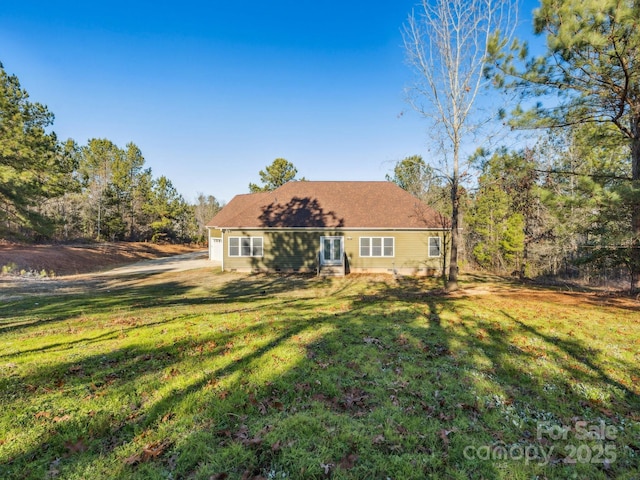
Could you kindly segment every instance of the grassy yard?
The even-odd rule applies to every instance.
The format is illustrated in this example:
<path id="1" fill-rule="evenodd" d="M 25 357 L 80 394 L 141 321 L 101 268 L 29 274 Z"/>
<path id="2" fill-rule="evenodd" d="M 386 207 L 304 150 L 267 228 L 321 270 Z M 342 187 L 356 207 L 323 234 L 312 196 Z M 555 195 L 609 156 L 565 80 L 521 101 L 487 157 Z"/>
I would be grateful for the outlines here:
<path id="1" fill-rule="evenodd" d="M 436 284 L 428 280 L 351 277 L 340 279 L 223 274 L 207 269 L 195 272 L 169 273 L 95 286 L 90 293 L 66 293 L 21 297 L 0 303 L 0 478 L 279 479 L 437 479 L 640 478 L 640 304 L 584 293 L 566 293 L 467 278 L 462 293 L 449 296 L 438 293 Z"/>

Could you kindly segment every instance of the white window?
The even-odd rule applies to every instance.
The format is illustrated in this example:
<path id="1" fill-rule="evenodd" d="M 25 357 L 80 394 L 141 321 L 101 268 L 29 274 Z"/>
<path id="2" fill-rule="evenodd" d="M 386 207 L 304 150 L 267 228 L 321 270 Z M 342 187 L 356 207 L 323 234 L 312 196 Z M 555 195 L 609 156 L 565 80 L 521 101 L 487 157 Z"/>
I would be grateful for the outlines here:
<path id="1" fill-rule="evenodd" d="M 428 252 L 428 256 L 431 257 L 439 257 L 441 254 L 441 238 L 439 237 L 429 237 Z"/>
<path id="2" fill-rule="evenodd" d="M 263 257 L 263 237 L 229 237 L 229 256 L 234 257 Z"/>
<path id="3" fill-rule="evenodd" d="M 394 257 L 394 237 L 360 237 L 360 257 Z"/>

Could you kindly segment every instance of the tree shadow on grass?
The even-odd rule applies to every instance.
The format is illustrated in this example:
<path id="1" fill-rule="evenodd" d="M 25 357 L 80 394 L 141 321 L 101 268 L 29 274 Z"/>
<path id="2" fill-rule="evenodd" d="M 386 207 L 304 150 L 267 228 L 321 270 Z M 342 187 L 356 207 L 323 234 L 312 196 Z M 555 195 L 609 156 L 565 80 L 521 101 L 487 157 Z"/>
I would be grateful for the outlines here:
<path id="1" fill-rule="evenodd" d="M 114 285 L 96 292 L 75 293 L 45 296 L 35 299 L 23 299 L 0 305 L 0 333 L 19 332 L 31 328 L 38 328 L 44 325 L 65 321 L 75 316 L 108 314 L 118 311 L 128 314 L 132 311 L 143 312 L 147 309 L 157 309 L 174 307 L 234 304 L 259 304 L 273 299 L 276 295 L 323 285 L 326 280 L 302 275 L 248 275 L 239 277 L 234 276 L 220 287 L 214 287 L 205 295 L 195 291 L 202 286 L 178 281 L 171 281 L 150 285 Z"/>
<path id="2" fill-rule="evenodd" d="M 416 442 L 418 432 L 402 430 L 403 418 L 392 421 L 394 425 L 380 428 L 400 429 L 403 439 L 372 442 L 366 430 L 375 428 L 389 411 L 401 411 L 400 403 L 426 395 L 418 389 L 405 395 L 402 391 L 407 388 L 399 372 L 404 362 L 394 350 L 395 335 L 388 338 L 389 315 L 356 294 L 348 310 L 334 310 L 332 300 L 306 308 L 302 305 L 285 305 L 262 319 L 228 331 L 220 318 L 214 324 L 223 328 L 203 336 L 185 332 L 184 338 L 163 344 L 123 347 L 106 352 L 42 367 L 3 386 L 7 394 L 20 397 L 26 385 L 30 396 L 44 395 L 54 391 L 66 396 L 81 395 L 85 402 L 95 402 L 96 408 L 74 412 L 54 411 L 35 420 L 48 423 L 47 432 L 26 451 L 13 457 L 4 468 L 9 477 L 18 472 L 33 479 L 53 470 L 82 476 L 85 467 L 107 455 L 120 455 L 120 461 L 98 476 L 144 477 L 149 469 L 173 470 L 176 477 L 228 471 L 232 476 L 284 467 L 300 454 L 308 466 L 291 474 L 297 478 L 323 478 L 325 469 L 336 473 L 340 468 L 361 476 L 371 469 L 381 472 L 401 469 L 384 465 L 392 457 L 417 459 L 433 447 Z M 172 422 L 183 422 L 182 414 L 196 410 L 193 423 L 183 434 L 173 437 L 160 454 L 145 454 L 163 430 Z M 117 391 L 124 410 L 116 412 L 101 409 L 101 397 Z M 234 349 L 242 350 L 242 343 L 263 334 L 269 338 L 254 344 L 250 351 L 234 356 Z M 200 375 L 187 374 L 190 351 L 202 370 Z M 289 446 L 269 443 L 268 436 L 286 438 Z M 300 424 L 317 431 L 313 436 L 300 435 Z M 362 457 L 359 465 L 349 466 L 349 454 Z M 388 389 L 398 389 L 395 399 L 388 398 Z M 428 461 L 439 463 L 438 454 L 430 453 Z M 343 283 L 335 289 L 348 299 Z M 216 367 L 216 359 L 223 357 L 229 360 Z M 156 377 L 154 383 L 144 384 L 148 377 Z M 414 314 L 409 311 L 405 321 L 412 321 Z M 235 459 L 237 448 L 246 452 Z M 140 436 L 148 435 L 146 448 Z M 122 449 L 132 454 L 123 459 Z M 411 452 L 414 443 L 419 452 Z"/>
<path id="3" fill-rule="evenodd" d="M 369 282 L 365 289 L 352 288 L 342 279 L 323 284 L 340 295 L 294 301 L 275 285 L 265 306 L 243 314 L 242 308 L 260 300 L 269 279 L 261 277 L 221 288 L 213 302 L 226 302 L 237 318 L 234 324 L 225 312 L 185 323 L 185 331 L 172 330 L 167 338 L 157 335 L 157 343 L 137 344 L 39 369 L 3 390 L 15 396 L 26 383 L 56 388 L 56 380 L 66 379 L 67 396 L 87 391 L 85 401 L 95 403 L 60 423 L 46 418 L 48 433 L 2 467 L 9 478 L 14 474 L 35 478 L 55 469 L 63 476 L 86 476 L 91 470 L 97 477 L 250 478 L 256 477 L 321 478 L 502 478 L 543 476 L 562 479 L 572 474 L 599 478 L 631 471 L 632 465 L 621 443 L 616 443 L 620 459 L 605 470 L 603 465 L 565 465 L 557 455 L 549 465 L 527 464 L 521 459 L 481 459 L 477 449 L 484 446 L 545 445 L 536 438 L 536 421 L 570 422 L 573 416 L 595 420 L 595 412 L 585 412 L 583 396 L 560 397 L 546 389 L 544 378 L 530 376 L 529 367 L 538 360 L 540 352 L 514 348 L 510 339 L 517 334 L 539 336 L 507 311 L 499 323 L 483 319 L 465 300 L 424 290 L 423 281 Z M 638 402 L 631 397 L 631 405 L 616 405 L 618 417 L 606 419 L 615 425 L 632 414 Z M 116 413 L 100 403 L 101 393 L 124 397 Z"/>
<path id="4" fill-rule="evenodd" d="M 41 436 L 30 450 L 14 457 L 0 471 L 6 468 L 7 478 L 20 472 L 27 478 L 44 478 L 43 452 L 51 463 L 72 453 L 81 453 L 85 458 L 110 452 L 132 441 L 140 432 L 161 422 L 163 417 L 180 409 L 180 405 L 194 394 L 216 397 L 218 380 L 241 373 L 254 361 L 309 326 L 308 322 L 286 325 L 281 322 L 254 322 L 253 325 L 196 337 L 185 335 L 181 340 L 159 336 L 155 345 L 129 346 L 73 360 L 68 360 L 39 368 L 29 374 L 4 380 L 0 386 L 7 398 L 26 399 L 55 392 L 59 395 L 95 403 L 98 411 L 103 397 L 115 392 L 114 400 L 123 403 L 124 411 L 110 413 L 109 423 L 99 431 L 94 420 L 96 410 L 67 414 L 50 404 L 51 410 L 36 412 L 36 422 L 51 424 L 47 434 Z M 219 358 L 220 365 L 199 373 L 185 382 L 179 382 L 157 398 L 145 389 L 165 390 L 164 385 L 182 375 L 185 362 L 208 364 L 206 359 Z M 259 337 L 275 330 L 282 333 L 273 337 L 247 354 L 238 356 L 234 352 L 243 348 L 236 344 L 240 338 Z M 76 445 L 80 438 L 83 445 L 80 452 L 68 452 L 70 444 Z M 153 377 L 152 383 L 139 385 L 145 390 L 141 393 L 136 384 L 147 377 Z"/>
<path id="5" fill-rule="evenodd" d="M 320 287 L 328 285 L 329 281 L 325 278 L 316 277 L 310 274 L 265 274 L 259 273 L 240 277 L 227 282 L 213 293 L 212 298 L 216 300 L 239 302 L 252 302 L 257 299 L 283 293 L 290 293 L 298 290 L 303 291 L 315 287 Z"/>
<path id="6" fill-rule="evenodd" d="M 474 459 L 465 460 L 461 453 L 464 443 L 456 440 L 453 434 L 469 427 L 479 414 L 473 394 L 459 388 L 461 377 L 450 365 L 453 358 L 439 318 L 440 305 L 434 300 L 420 306 L 398 304 L 393 292 L 376 289 L 368 295 L 354 294 L 348 309 L 316 320 L 316 328 L 329 328 L 328 332 L 305 345 L 306 356 L 278 375 L 261 384 L 239 381 L 236 386 L 244 397 L 242 407 L 231 415 L 218 415 L 212 410 L 214 428 L 194 434 L 178 457 L 177 474 L 205 478 L 223 474 L 233 478 L 284 477 L 293 478 L 468 478 L 468 472 L 477 472 L 476 477 L 497 477 L 497 470 L 490 464 L 479 469 Z M 214 445 L 206 458 L 189 455 L 202 442 Z M 381 302 L 378 296 L 385 296 L 389 301 Z M 243 454 L 231 454 L 237 447 Z M 405 298 L 406 292 L 394 292 Z"/>
<path id="7" fill-rule="evenodd" d="M 168 282 L 162 285 L 142 286 L 128 286 L 124 288 L 115 288 L 111 291 L 92 293 L 57 295 L 38 297 L 36 302 L 32 298 L 9 303 L 0 307 L 0 333 L 19 332 L 23 330 L 63 321 L 77 316 L 90 315 L 95 315 L 120 311 L 124 312 L 189 303 L 201 303 L 203 299 L 187 297 L 192 287 L 179 282 Z"/>
<path id="8" fill-rule="evenodd" d="M 625 472 L 634 462 L 632 458 L 639 449 L 637 414 L 640 404 L 638 390 L 613 378 L 601 362 L 595 361 L 595 352 L 584 342 L 577 339 L 565 340 L 549 335 L 504 311 L 490 312 L 503 316 L 506 321 L 496 322 L 479 315 L 472 298 L 457 295 L 452 298 L 440 290 L 426 291 L 418 278 L 387 284 L 371 301 L 381 300 L 407 302 L 418 318 L 425 319 L 419 329 L 412 324 L 403 326 L 406 334 L 419 341 L 425 355 L 434 359 L 440 370 L 431 375 L 445 387 L 448 383 L 442 378 L 451 380 L 448 393 L 461 410 L 456 413 L 484 425 L 483 433 L 492 433 L 486 440 L 490 444 L 530 445 L 540 448 L 548 438 L 538 439 L 541 422 L 555 422 L 555 426 L 567 425 L 575 427 L 576 421 L 586 421 L 591 427 L 602 421 L 624 432 L 628 421 L 635 427 L 636 436 L 628 432 L 622 436 L 618 434 L 616 471 Z M 564 465 L 567 450 L 557 452 L 566 445 L 558 444 L 550 465 L 529 470 L 533 475 L 542 472 L 563 477 L 576 465 Z M 592 478 L 607 477 L 612 472 L 610 464 L 596 463 L 577 465 L 578 471 Z M 511 342 L 517 337 L 535 338 L 545 343 L 540 349 L 521 349 Z M 637 365 L 618 359 L 612 369 L 625 372 L 632 378 L 639 378 Z M 545 371 L 545 367 L 536 370 L 529 368 L 543 360 L 548 360 L 552 366 L 562 371 L 559 375 Z M 475 403 L 456 390 L 456 383 L 474 394 Z M 438 352 L 446 352 L 446 362 L 438 364 Z M 468 437 L 465 446 L 477 444 L 477 438 Z M 601 392 L 604 398 L 593 398 L 594 392 Z M 586 390 L 575 388 L 586 384 Z M 456 437 L 464 437 L 458 429 Z M 445 422 L 444 431 L 451 431 Z M 443 388 L 443 395 L 447 396 L 447 388 Z"/>
<path id="9" fill-rule="evenodd" d="M 536 337 L 548 345 L 553 345 L 557 349 L 550 349 L 549 354 L 553 356 L 554 363 L 560 365 L 569 372 L 572 377 L 581 382 L 592 384 L 605 383 L 625 393 L 627 399 L 630 403 L 635 403 L 635 408 L 640 408 L 640 398 L 637 392 L 632 390 L 627 386 L 614 379 L 603 369 L 602 365 L 597 364 L 594 360 L 597 356 L 605 356 L 602 352 L 577 339 L 563 339 L 558 336 L 546 334 L 537 329 L 518 320 L 502 310 L 503 315 L 520 327 L 521 331 L 529 333 L 532 337 Z M 619 360 L 617 366 L 631 372 L 635 377 L 640 378 L 640 370 L 637 365 L 631 365 Z"/>
<path id="10" fill-rule="evenodd" d="M 258 312 L 266 308 L 283 307 L 299 300 L 274 298 L 278 294 L 309 287 L 309 279 L 299 275 L 277 276 L 256 275 L 233 279 L 207 296 L 191 296 L 193 286 L 177 282 L 170 282 L 159 285 L 116 288 L 106 294 L 97 295 L 89 294 L 56 296 L 40 298 L 38 302 L 23 301 L 11 306 L 10 312 L 21 312 L 16 315 L 3 315 L 7 320 L 0 319 L 0 334 L 27 334 L 32 330 L 44 327 L 52 328 L 75 317 L 87 317 L 81 322 L 88 322 L 97 315 L 120 313 L 123 318 L 131 316 L 135 311 L 134 319 L 118 324 L 116 328 L 100 334 L 87 336 L 73 340 L 57 341 L 31 349 L 25 349 L 18 345 L 14 350 L 7 353 L 0 351 L 0 358 L 9 358 L 35 352 L 44 353 L 48 351 L 70 349 L 77 345 L 87 346 L 100 341 L 112 340 L 118 336 L 131 333 L 135 330 L 157 326 L 176 319 L 171 312 L 187 306 L 221 306 L 229 304 L 242 307 L 219 310 L 214 313 L 226 314 Z M 147 309 L 169 309 L 166 313 L 155 314 L 157 321 L 152 321 L 142 313 Z M 322 285 L 321 280 L 314 285 Z"/>

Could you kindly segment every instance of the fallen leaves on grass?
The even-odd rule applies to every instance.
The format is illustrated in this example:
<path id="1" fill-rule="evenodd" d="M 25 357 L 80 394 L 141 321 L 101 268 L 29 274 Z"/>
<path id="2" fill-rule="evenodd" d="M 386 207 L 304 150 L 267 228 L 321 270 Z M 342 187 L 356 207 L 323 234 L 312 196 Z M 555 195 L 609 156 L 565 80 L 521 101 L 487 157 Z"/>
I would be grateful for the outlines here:
<path id="1" fill-rule="evenodd" d="M 162 417 L 161 422 L 164 423 L 168 422 L 169 421 L 175 417 L 175 413 L 171 412 L 169 412 Z"/>
<path id="2" fill-rule="evenodd" d="M 275 409 L 281 412 L 284 408 L 284 404 L 277 398 L 272 396 L 263 400 L 257 400 L 254 394 L 249 394 L 249 403 L 254 406 L 256 406 L 258 410 L 262 415 L 266 415 L 269 408 Z"/>
<path id="3" fill-rule="evenodd" d="M 358 388 L 353 387 L 344 391 L 342 397 L 327 398 L 327 396 L 321 393 L 314 394 L 310 397 L 314 401 L 323 402 L 335 410 L 346 412 L 353 412 L 357 417 L 365 414 L 369 407 L 367 401 L 369 398 L 369 394 Z"/>
<path id="4" fill-rule="evenodd" d="M 340 461 L 338 464 L 339 467 L 345 470 L 349 470 L 353 468 L 358 459 L 358 455 L 352 453 L 347 455 L 342 459 Z"/>
<path id="5" fill-rule="evenodd" d="M 84 374 L 84 369 L 82 365 L 74 365 L 70 367 L 68 371 L 72 374 Z"/>
<path id="6" fill-rule="evenodd" d="M 422 346 L 422 350 L 427 358 L 434 358 L 448 355 L 451 353 L 448 347 L 444 345 L 440 344 L 434 344 L 432 345 L 426 344 Z"/>
<path id="7" fill-rule="evenodd" d="M 296 383 L 295 385 L 295 389 L 300 392 L 309 392 L 311 388 L 309 383 L 305 382 L 306 383 Z"/>
<path id="8" fill-rule="evenodd" d="M 143 447 L 142 451 L 131 456 L 124 460 L 124 463 L 128 465 L 135 465 L 141 463 L 143 463 L 156 458 L 162 455 L 170 445 L 169 441 L 166 440 L 161 442 L 159 441 L 148 444 Z"/>
<path id="9" fill-rule="evenodd" d="M 105 378 L 106 385 L 109 386 L 113 384 L 114 382 L 120 378 L 119 375 L 113 372 L 106 375 Z"/>
<path id="10" fill-rule="evenodd" d="M 375 345 L 380 349 L 384 348 L 382 343 L 378 338 L 370 337 L 364 337 L 363 340 L 365 343 Z"/>
<path id="11" fill-rule="evenodd" d="M 247 426 L 243 424 L 240 426 L 238 431 L 234 434 L 234 438 L 240 442 L 243 446 L 248 447 L 255 447 L 259 446 L 263 443 L 263 439 L 259 435 L 253 436 L 251 435 Z"/>
<path id="12" fill-rule="evenodd" d="M 63 444 L 67 450 L 69 454 L 80 453 L 85 451 L 89 448 L 85 444 L 82 437 L 74 441 L 67 441 Z"/>
<path id="13" fill-rule="evenodd" d="M 180 370 L 176 368 L 172 368 L 170 371 L 165 373 L 162 378 L 164 380 L 168 380 L 177 376 L 180 374 Z"/>
<path id="14" fill-rule="evenodd" d="M 352 388 L 345 391 L 343 398 L 339 401 L 339 405 L 343 407 L 344 410 L 360 409 L 366 406 L 366 401 L 370 396 L 362 390 L 358 388 Z"/>
<path id="15" fill-rule="evenodd" d="M 452 430 L 441 429 L 439 433 L 439 436 L 443 442 L 443 443 L 447 448 L 449 445 L 450 441 L 448 437 L 449 437 L 449 435 L 457 430 L 456 428 L 450 429 Z"/>
<path id="16" fill-rule="evenodd" d="M 222 353 L 222 355 L 226 355 L 230 354 L 234 347 L 234 343 L 230 341 L 231 342 L 227 342 L 224 346 L 224 349 Z"/>

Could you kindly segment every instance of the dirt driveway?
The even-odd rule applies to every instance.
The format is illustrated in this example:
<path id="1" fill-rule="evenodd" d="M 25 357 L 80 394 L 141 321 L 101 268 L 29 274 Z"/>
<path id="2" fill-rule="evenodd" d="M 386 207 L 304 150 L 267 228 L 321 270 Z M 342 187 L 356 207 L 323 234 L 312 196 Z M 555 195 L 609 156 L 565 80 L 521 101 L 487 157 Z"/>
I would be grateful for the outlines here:
<path id="1" fill-rule="evenodd" d="M 217 264 L 208 259 L 207 250 L 198 250 L 198 251 L 150 260 L 145 260 L 99 272 L 81 274 L 57 278 L 49 278 L 4 276 L 0 277 L 0 303 L 37 295 L 80 293 L 92 290 L 108 289 L 117 286 L 122 287 L 141 278 L 169 272 L 176 272 L 215 267 Z"/>
<path id="2" fill-rule="evenodd" d="M 132 264 L 119 267 L 94 274 L 97 278 L 104 277 L 123 276 L 139 274 L 147 274 L 165 272 L 171 271 L 175 272 L 215 266 L 216 264 L 208 259 L 207 250 L 203 250 L 194 252 L 151 260 L 144 260 Z"/>

